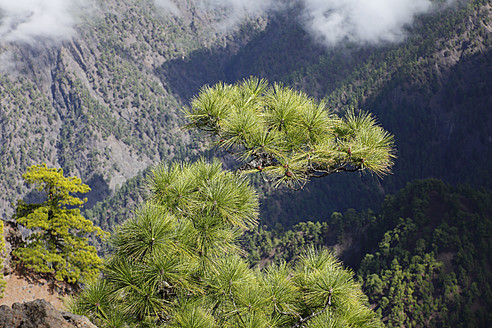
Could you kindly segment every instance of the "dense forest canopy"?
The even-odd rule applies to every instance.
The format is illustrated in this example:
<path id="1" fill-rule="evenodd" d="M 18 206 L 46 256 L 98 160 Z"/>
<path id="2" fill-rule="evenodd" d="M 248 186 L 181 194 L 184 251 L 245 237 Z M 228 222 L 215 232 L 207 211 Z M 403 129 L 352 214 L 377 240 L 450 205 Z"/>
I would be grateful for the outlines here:
<path id="1" fill-rule="evenodd" d="M 248 260 L 252 265 L 263 266 L 284 261 L 295 261 L 306 245 L 317 246 L 326 246 L 336 251 L 344 262 L 356 270 L 357 276 L 375 309 L 381 316 L 385 325 L 389 327 L 440 327 L 444 326 L 463 327 L 488 327 L 492 322 L 491 310 L 492 298 L 492 277 L 489 268 L 492 262 L 492 192 L 465 187 L 452 187 L 437 180 L 423 180 L 413 182 L 397 193 L 388 197 L 377 211 L 368 210 L 359 212 L 352 210 L 341 213 L 336 212 L 325 221 L 299 223 L 291 229 L 285 229 L 279 224 L 273 229 L 260 227 L 244 236 L 241 243 L 248 252 Z"/>

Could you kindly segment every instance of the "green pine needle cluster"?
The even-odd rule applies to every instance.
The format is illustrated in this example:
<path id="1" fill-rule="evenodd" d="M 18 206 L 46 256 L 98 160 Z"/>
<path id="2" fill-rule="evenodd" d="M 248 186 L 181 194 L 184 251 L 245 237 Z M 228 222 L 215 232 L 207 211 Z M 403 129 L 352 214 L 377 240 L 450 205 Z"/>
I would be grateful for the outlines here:
<path id="1" fill-rule="evenodd" d="M 102 278 L 87 286 L 71 305 L 71 311 L 88 316 L 100 327 L 339 327 L 382 327 L 376 316 L 366 305 L 367 301 L 351 271 L 343 268 L 338 260 L 327 250 L 307 249 L 296 263 L 272 265 L 262 270 L 250 267 L 236 242 L 245 230 L 255 227 L 258 213 L 258 197 L 243 175 L 223 170 L 217 160 L 210 163 L 200 160 L 192 164 L 184 163 L 156 166 L 148 182 L 152 195 L 148 202 L 141 206 L 135 215 L 116 229 L 111 239 L 113 253 L 105 260 Z"/>
<path id="2" fill-rule="evenodd" d="M 203 87 L 198 95 L 192 99 L 191 107 L 184 110 L 189 123 L 185 128 L 204 130 L 212 139 L 212 144 L 234 154 L 243 164 L 240 169 L 250 172 L 261 172 L 267 180 L 273 181 L 278 185 L 284 183 L 291 188 L 302 188 L 309 179 L 343 171 L 368 171 L 382 177 L 390 172 L 395 156 L 395 150 L 393 136 L 378 125 L 374 117 L 370 113 L 349 111 L 342 119 L 330 111 L 325 102 L 318 102 L 302 92 L 294 90 L 278 83 L 270 85 L 265 80 L 252 77 L 232 85 L 223 83 Z"/>

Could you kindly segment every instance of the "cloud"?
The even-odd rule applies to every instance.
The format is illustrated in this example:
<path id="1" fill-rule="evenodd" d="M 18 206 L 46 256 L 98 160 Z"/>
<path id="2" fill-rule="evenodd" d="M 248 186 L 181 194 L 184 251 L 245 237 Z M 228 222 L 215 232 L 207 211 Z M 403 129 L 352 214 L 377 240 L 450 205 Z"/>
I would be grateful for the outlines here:
<path id="1" fill-rule="evenodd" d="M 203 8 L 210 10 L 215 10 L 222 14 L 222 15 L 217 18 L 217 28 L 227 31 L 235 28 L 239 25 L 244 22 L 245 19 L 265 14 L 273 8 L 274 0 L 250 0 L 246 1 L 240 0 L 200 0 L 199 5 Z"/>
<path id="2" fill-rule="evenodd" d="M 195 0 L 190 6 L 198 11 L 195 12 L 199 15 L 204 15 L 212 18 L 216 22 L 215 29 L 227 32 L 236 28 L 248 18 L 254 17 L 260 15 L 264 15 L 273 8 L 275 4 L 282 0 L 199 0 Z M 181 8 L 191 4 L 182 3 L 181 0 L 154 0 L 155 4 L 159 7 L 164 9 L 165 13 L 170 13 L 176 16 L 181 16 Z"/>
<path id="3" fill-rule="evenodd" d="M 430 11 L 432 6 L 430 0 L 304 0 L 304 23 L 307 29 L 327 45 L 334 45 L 343 41 L 349 41 L 362 44 L 376 44 L 384 42 L 398 42 L 404 39 L 407 33 L 405 28 L 412 24 L 415 16 Z"/>
<path id="4" fill-rule="evenodd" d="M 167 13 L 171 14 L 175 16 L 181 16 L 182 13 L 181 12 L 177 5 L 172 2 L 172 0 L 154 0 L 157 7 L 164 9 L 165 13 Z"/>
<path id="5" fill-rule="evenodd" d="M 273 7 L 274 1 L 272 0 L 250 0 L 246 1 L 242 0 L 198 0 L 199 5 L 208 9 L 222 9 L 226 13 L 237 18 L 241 19 L 256 15 L 264 13 Z"/>
<path id="6" fill-rule="evenodd" d="M 0 0 L 0 43 L 10 42 L 34 44 L 47 41 L 58 42 L 70 39 L 76 34 L 75 27 L 82 13 L 88 11 L 93 4 L 93 0 Z"/>
<path id="7" fill-rule="evenodd" d="M 431 0 L 296 0 L 304 7 L 300 13 L 305 29 L 327 45 L 334 45 L 345 40 L 365 44 L 372 44 L 401 41 L 407 35 L 406 27 L 411 25 L 415 16 L 432 10 Z M 50 41 L 55 42 L 68 40 L 76 35 L 76 26 L 80 21 L 81 16 L 95 6 L 96 0 L 0 0 L 0 43 L 11 42 L 19 42 L 33 44 Z M 271 11 L 278 11 L 296 1 L 278 0 L 195 0 L 192 5 L 201 13 L 213 12 L 216 28 L 228 31 L 236 28 L 248 18 L 266 14 Z M 165 12 L 179 17 L 187 4 L 178 0 L 154 0 L 157 6 Z M 445 0 L 450 3 L 458 0 Z"/>
<path id="8" fill-rule="evenodd" d="M 407 36 L 408 27 L 412 25 L 416 15 L 429 12 L 433 9 L 432 0 L 293 0 L 196 0 L 195 4 L 200 14 L 214 12 L 217 24 L 216 28 L 228 31 L 235 28 L 248 18 L 266 14 L 271 11 L 279 11 L 297 3 L 300 4 L 299 16 L 305 29 L 320 41 L 329 46 L 335 45 L 341 42 L 348 41 L 360 44 L 376 44 L 388 42 L 400 42 Z M 179 4 L 178 0 L 154 0 L 158 3 L 165 3 L 171 8 L 177 8 L 174 2 Z M 446 0 L 442 5 L 453 3 L 459 0 Z"/>

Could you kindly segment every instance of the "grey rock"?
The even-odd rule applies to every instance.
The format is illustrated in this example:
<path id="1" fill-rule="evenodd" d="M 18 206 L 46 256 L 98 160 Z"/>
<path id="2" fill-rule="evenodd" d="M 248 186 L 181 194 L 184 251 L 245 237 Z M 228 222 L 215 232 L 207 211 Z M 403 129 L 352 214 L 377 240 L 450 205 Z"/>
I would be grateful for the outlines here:
<path id="1" fill-rule="evenodd" d="M 5 305 L 0 306 L 0 328 L 98 328 L 85 317 L 77 315 L 71 313 L 59 311 L 47 301 L 40 299 L 29 302 L 23 303 L 14 303 L 11 308 Z"/>

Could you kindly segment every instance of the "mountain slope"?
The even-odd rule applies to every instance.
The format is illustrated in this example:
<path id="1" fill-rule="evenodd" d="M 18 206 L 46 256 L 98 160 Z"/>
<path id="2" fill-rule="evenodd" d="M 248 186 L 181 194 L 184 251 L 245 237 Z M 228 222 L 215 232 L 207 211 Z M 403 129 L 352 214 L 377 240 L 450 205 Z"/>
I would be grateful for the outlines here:
<path id="1" fill-rule="evenodd" d="M 449 181 L 492 187 L 492 179 L 488 167 L 492 156 L 490 100 L 492 92 L 489 80 L 491 73 L 491 5 L 486 1 L 476 0 L 469 4 L 419 16 L 406 41 L 395 44 L 364 45 L 345 43 L 327 48 L 316 40 L 303 26 L 300 3 L 287 1 L 284 9 L 251 18 L 235 29 L 218 30 L 217 25 L 225 15 L 220 9 L 204 10 L 191 0 L 178 3 L 179 16 L 166 12 L 152 1 L 101 1 L 98 11 L 79 28 L 77 37 L 60 43 L 32 44 L 2 43 L 2 55 L 10 55 L 16 68 L 0 75 L 2 145 L 0 149 L 0 207 L 5 218 L 12 212 L 10 203 L 28 191 L 20 183 L 20 175 L 28 165 L 41 162 L 63 167 L 67 174 L 76 174 L 94 189 L 89 196 L 89 207 L 111 195 L 130 178 L 150 165 L 165 160 L 190 158 L 202 152 L 203 139 L 178 130 L 184 121 L 180 110 L 204 83 L 231 82 L 253 75 L 287 83 L 320 99 L 325 98 L 334 110 L 341 112 L 351 108 L 362 108 L 374 112 L 383 126 L 395 134 L 399 157 L 393 174 L 381 181 L 374 177 L 353 175 L 335 176 L 311 183 L 300 193 L 264 191 L 263 216 L 266 222 L 294 223 L 305 220 L 324 219 L 334 211 L 356 208 L 377 207 L 386 193 L 396 190 L 414 178 L 437 177 Z M 102 210 L 107 212 L 124 207 L 123 199 Z M 126 198 L 118 192 L 119 199 Z"/>
<path id="2" fill-rule="evenodd" d="M 212 29 L 213 17 L 194 15 L 193 1 L 181 3 L 183 16 L 177 17 L 163 13 L 152 1 L 129 1 L 102 1 L 99 13 L 82 24 L 76 37 L 58 43 L 50 41 L 32 44 L 17 42 L 3 43 L 1 51 L 7 68 L 0 76 L 0 127 L 2 139 L 0 151 L 0 206 L 3 218 L 8 218 L 12 212 L 11 203 L 27 191 L 21 183 L 20 175 L 29 165 L 42 162 L 63 168 L 66 174 L 77 175 L 93 188 L 89 196 L 89 207 L 111 194 L 117 187 L 150 165 L 175 158 L 184 158 L 200 145 L 193 143 L 188 134 L 178 130 L 182 124 L 181 101 L 169 92 L 169 83 L 160 79 L 156 73 L 157 68 L 165 62 L 185 55 L 195 49 L 213 45 L 226 37 L 214 34 Z"/>
<path id="3" fill-rule="evenodd" d="M 492 105 L 492 85 L 489 80 L 492 75 L 492 13 L 490 4 L 486 2 L 475 2 L 475 4 L 429 16 L 422 17 L 414 29 L 414 35 L 403 44 L 384 47 L 355 49 L 347 60 L 342 61 L 331 53 L 322 56 L 318 63 L 293 73 L 291 83 L 307 90 L 324 90 L 325 99 L 337 110 L 343 111 L 353 108 L 361 108 L 375 113 L 382 125 L 395 135 L 398 154 L 393 174 L 379 181 L 370 177 L 340 176 L 312 184 L 306 192 L 290 196 L 285 200 L 265 201 L 265 205 L 277 209 L 268 212 L 274 217 L 271 221 L 295 222 L 328 218 L 332 211 L 342 211 L 352 207 L 360 209 L 377 206 L 388 192 L 394 192 L 411 180 L 432 177 L 455 183 L 467 183 L 492 189 L 492 176 L 488 167 L 492 157 L 492 114 L 489 109 Z M 341 64 L 349 65 L 353 61 L 354 66 L 350 68 Z M 345 53 L 340 50 L 339 57 Z"/>

